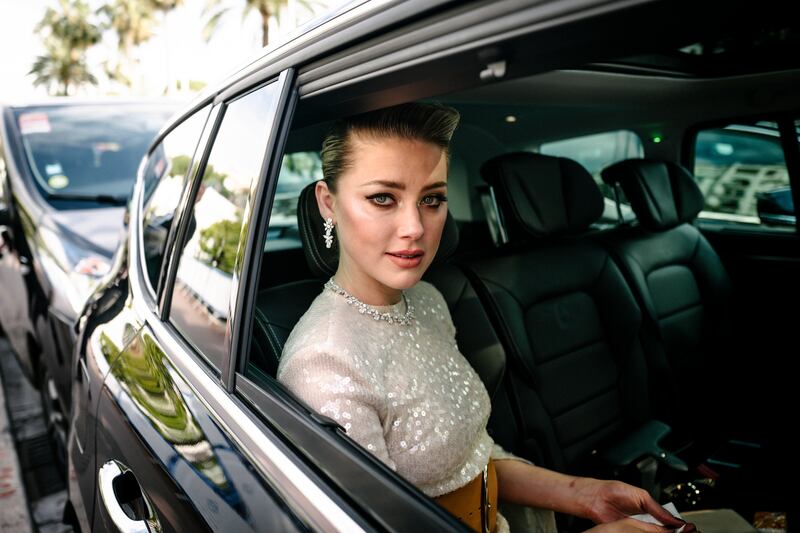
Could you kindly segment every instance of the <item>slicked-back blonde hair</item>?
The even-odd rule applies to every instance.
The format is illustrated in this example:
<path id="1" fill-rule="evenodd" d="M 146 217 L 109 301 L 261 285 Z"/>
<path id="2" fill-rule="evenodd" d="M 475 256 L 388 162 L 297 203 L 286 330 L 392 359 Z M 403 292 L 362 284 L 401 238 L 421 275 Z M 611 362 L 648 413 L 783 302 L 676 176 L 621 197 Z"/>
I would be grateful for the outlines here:
<path id="1" fill-rule="evenodd" d="M 449 156 L 449 145 L 460 118 L 459 112 L 451 107 L 429 103 L 407 103 L 345 118 L 334 123 L 323 142 L 321 153 L 323 175 L 329 189 L 335 193 L 339 176 L 352 165 L 352 140 L 354 135 L 367 139 L 394 138 L 423 141 L 439 147 Z"/>

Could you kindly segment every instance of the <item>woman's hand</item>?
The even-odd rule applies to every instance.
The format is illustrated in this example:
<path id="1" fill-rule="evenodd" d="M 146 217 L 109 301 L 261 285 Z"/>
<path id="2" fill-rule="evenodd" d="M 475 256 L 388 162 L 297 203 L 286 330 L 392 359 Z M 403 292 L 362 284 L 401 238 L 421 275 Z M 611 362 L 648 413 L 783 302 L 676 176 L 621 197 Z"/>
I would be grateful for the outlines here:
<path id="1" fill-rule="evenodd" d="M 681 533 L 695 532 L 694 526 L 675 517 L 662 507 L 644 490 L 618 481 L 610 481 L 566 475 L 515 460 L 496 460 L 495 465 L 498 476 L 499 497 L 501 501 L 553 510 L 591 520 L 600 526 L 591 530 L 595 533 L 617 531 L 667 531 L 685 526 Z M 650 514 L 667 527 L 641 522 L 627 517 L 644 513 Z"/>
<path id="2" fill-rule="evenodd" d="M 584 516 L 598 524 L 603 524 L 624 519 L 631 515 L 645 513 L 649 514 L 666 526 L 673 528 L 679 528 L 684 525 L 684 521 L 675 517 L 660 505 L 644 490 L 619 481 L 611 481 L 588 478 L 581 478 L 577 486 L 577 496 L 584 510 Z"/>

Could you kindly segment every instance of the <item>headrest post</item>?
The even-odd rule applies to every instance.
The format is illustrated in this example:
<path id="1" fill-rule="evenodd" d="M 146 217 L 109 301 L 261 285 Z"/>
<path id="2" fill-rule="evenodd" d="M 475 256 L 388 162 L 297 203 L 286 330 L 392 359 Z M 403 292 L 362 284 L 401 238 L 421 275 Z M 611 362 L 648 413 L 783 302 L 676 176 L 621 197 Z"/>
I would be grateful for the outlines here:
<path id="1" fill-rule="evenodd" d="M 619 183 L 614 183 L 614 191 L 615 201 L 618 218 L 618 225 L 623 225 L 625 222 L 621 208 L 620 193 Z"/>
<path id="2" fill-rule="evenodd" d="M 492 210 L 493 210 L 496 218 L 499 239 L 501 244 L 508 244 L 509 239 L 502 212 L 499 207 L 494 188 L 495 187 L 489 186 L 489 193 Z"/>

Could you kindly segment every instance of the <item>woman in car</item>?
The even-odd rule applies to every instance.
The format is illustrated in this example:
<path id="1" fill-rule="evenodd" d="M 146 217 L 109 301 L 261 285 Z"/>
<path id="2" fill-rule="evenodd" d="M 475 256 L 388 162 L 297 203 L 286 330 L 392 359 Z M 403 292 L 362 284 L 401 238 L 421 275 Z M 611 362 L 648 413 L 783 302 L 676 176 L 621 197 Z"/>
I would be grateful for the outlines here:
<path id="1" fill-rule="evenodd" d="M 285 346 L 277 378 L 315 410 L 340 422 L 348 435 L 476 531 L 508 531 L 508 523 L 497 511 L 497 500 L 563 512 L 600 523 L 594 530 L 665 531 L 660 527 L 626 517 L 647 512 L 672 529 L 685 524 L 662 508 L 645 491 L 620 482 L 568 476 L 538 467 L 501 449 L 486 432 L 491 403 L 483 383 L 455 345 L 455 329 L 443 297 L 431 284 L 420 280 L 437 252 L 447 214 L 448 144 L 460 118 L 455 109 L 429 104 L 406 104 L 338 121 L 325 139 L 322 151 L 324 179 L 316 184 L 316 199 L 327 230 L 319 237 L 330 248 L 336 240 L 339 252 L 338 270 L 296 326 Z M 535 531 L 555 531 L 552 512 L 535 512 Z"/>

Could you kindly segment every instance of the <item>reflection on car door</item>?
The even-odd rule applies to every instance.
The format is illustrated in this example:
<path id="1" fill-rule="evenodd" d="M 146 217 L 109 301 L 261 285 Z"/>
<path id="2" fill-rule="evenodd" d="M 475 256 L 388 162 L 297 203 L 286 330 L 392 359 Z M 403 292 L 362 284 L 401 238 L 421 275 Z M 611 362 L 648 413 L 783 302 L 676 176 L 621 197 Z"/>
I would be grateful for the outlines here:
<path id="1" fill-rule="evenodd" d="M 97 414 L 96 455 L 99 487 L 92 530 L 103 531 L 121 528 L 120 517 L 133 514 L 136 519 L 144 519 L 150 509 L 164 531 L 201 531 L 205 530 L 240 531 L 290 531 L 298 527 L 285 512 L 281 504 L 251 469 L 246 458 L 214 420 L 207 409 L 169 361 L 162 346 L 146 326 L 135 337 L 129 345 L 115 356 L 100 397 Z M 104 476 L 112 479 L 116 490 L 109 491 L 103 487 Z"/>

